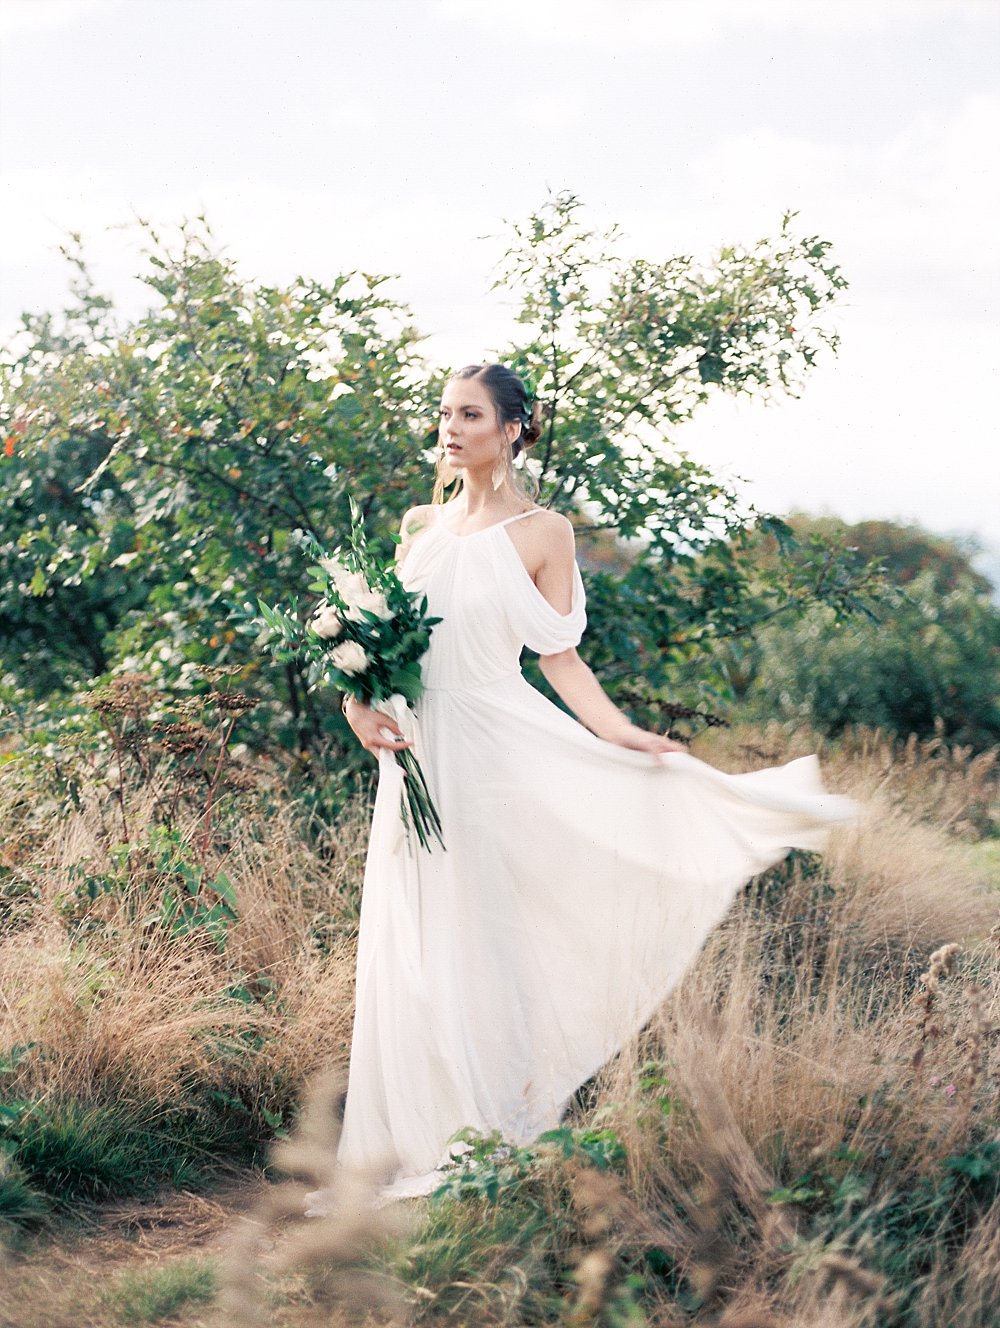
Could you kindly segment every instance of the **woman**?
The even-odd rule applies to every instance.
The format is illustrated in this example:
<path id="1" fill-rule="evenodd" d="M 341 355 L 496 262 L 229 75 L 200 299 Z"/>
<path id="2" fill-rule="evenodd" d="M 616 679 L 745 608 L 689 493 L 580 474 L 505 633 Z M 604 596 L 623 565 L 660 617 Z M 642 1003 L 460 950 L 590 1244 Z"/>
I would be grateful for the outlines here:
<path id="1" fill-rule="evenodd" d="M 381 1170 L 389 1198 L 434 1189 L 453 1134 L 467 1126 L 524 1144 L 554 1126 L 572 1093 L 644 1023 L 686 969 L 745 881 L 795 847 L 820 848 L 831 823 L 854 815 L 853 803 L 823 792 L 815 756 L 751 774 L 729 776 L 695 759 L 677 742 L 635 726 L 610 700 L 575 650 L 585 627 L 584 590 L 575 558 L 572 525 L 562 516 L 535 506 L 517 480 L 513 462 L 539 435 L 521 380 L 504 366 L 465 367 L 447 383 L 440 407 L 440 460 L 435 502 L 405 514 L 398 554 L 403 583 L 427 594 L 430 613 L 441 617 L 424 662 L 417 731 L 411 734 L 356 701 L 345 706 L 350 727 L 381 765 L 361 910 L 355 1027 L 339 1160 L 347 1166 Z M 390 753 L 414 745 L 442 819 L 446 850 L 408 845 L 400 829 L 398 768 Z M 518 666 L 523 645 L 539 653 L 542 673 L 576 717 L 569 716 L 525 682 Z M 459 496 L 443 504 L 445 481 L 461 478 Z"/>

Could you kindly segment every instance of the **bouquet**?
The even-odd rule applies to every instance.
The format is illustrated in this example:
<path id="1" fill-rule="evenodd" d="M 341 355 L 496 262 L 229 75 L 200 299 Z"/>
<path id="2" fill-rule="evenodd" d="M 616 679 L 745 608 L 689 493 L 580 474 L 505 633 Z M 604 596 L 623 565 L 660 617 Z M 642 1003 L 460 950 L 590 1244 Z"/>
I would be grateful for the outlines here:
<path id="1" fill-rule="evenodd" d="M 427 615 L 427 599 L 405 590 L 392 565 L 382 565 L 367 549 L 361 513 L 351 500 L 352 525 L 347 548 L 327 552 L 312 535 L 297 529 L 291 536 L 313 560 L 310 569 L 316 576 L 308 588 L 322 595 L 322 601 L 304 626 L 295 613 L 257 601 L 259 619 L 269 630 L 264 646 L 276 660 L 308 662 L 307 683 L 325 681 L 394 719 L 405 734 L 413 732 L 413 716 L 409 706 L 423 691 L 419 663 L 429 644 L 431 628 L 441 619 Z M 408 836 L 412 830 L 425 849 L 434 837 L 442 847 L 441 822 L 412 748 L 392 753 L 405 774 L 400 812 Z"/>

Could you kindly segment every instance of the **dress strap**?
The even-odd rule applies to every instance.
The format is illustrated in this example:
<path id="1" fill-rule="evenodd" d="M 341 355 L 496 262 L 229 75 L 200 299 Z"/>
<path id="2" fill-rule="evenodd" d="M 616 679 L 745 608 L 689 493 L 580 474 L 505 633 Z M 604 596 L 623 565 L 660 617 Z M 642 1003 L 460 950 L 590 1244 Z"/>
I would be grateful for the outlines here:
<path id="1" fill-rule="evenodd" d="M 495 524 L 498 526 L 505 526 L 526 517 L 533 515 L 546 509 L 537 506 L 526 511 L 515 515 Z"/>

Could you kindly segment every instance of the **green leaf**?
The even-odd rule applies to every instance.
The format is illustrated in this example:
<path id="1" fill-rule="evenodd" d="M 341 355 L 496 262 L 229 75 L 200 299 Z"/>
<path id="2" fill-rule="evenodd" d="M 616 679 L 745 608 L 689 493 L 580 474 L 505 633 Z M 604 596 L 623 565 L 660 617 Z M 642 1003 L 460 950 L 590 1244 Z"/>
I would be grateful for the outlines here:
<path id="1" fill-rule="evenodd" d="M 218 894 L 229 909 L 234 917 L 237 905 L 235 887 L 226 873 L 219 871 L 210 883 L 210 887 Z"/>
<path id="2" fill-rule="evenodd" d="M 767 1196 L 768 1202 L 772 1204 L 806 1204 L 824 1198 L 824 1190 L 801 1185 L 790 1188 L 780 1188 L 770 1192 Z"/>

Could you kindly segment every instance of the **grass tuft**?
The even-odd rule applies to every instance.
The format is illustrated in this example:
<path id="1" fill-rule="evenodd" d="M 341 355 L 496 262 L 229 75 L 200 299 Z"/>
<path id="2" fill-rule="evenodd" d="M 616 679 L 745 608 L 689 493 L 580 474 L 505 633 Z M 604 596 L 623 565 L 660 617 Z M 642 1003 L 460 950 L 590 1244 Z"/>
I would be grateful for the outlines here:
<path id="1" fill-rule="evenodd" d="M 196 1258 L 187 1258 L 163 1266 L 128 1272 L 120 1275 L 115 1284 L 103 1297 L 103 1304 L 123 1325 L 144 1324 L 157 1324 L 174 1317 L 182 1310 L 190 1306 L 209 1302 L 215 1296 L 216 1276 L 212 1265 Z"/>
<path id="2" fill-rule="evenodd" d="M 7 1151 L 0 1148 L 0 1238 L 6 1233 L 11 1236 L 17 1228 L 33 1228 L 42 1225 L 50 1210 L 50 1205 L 46 1197 L 33 1185 L 24 1171 Z"/>

